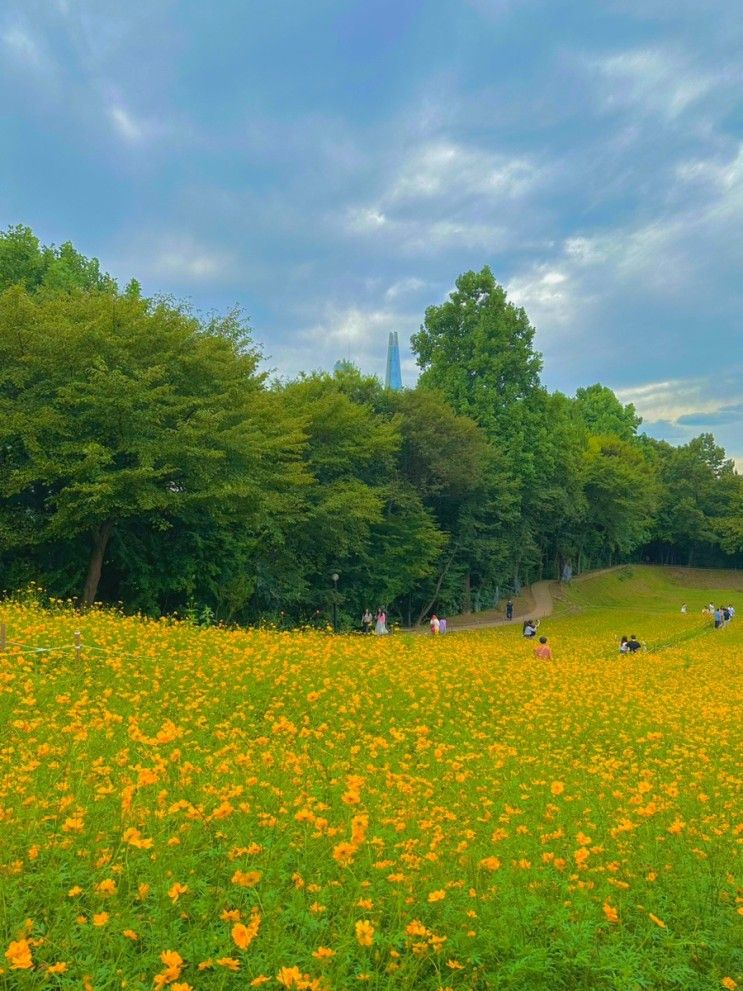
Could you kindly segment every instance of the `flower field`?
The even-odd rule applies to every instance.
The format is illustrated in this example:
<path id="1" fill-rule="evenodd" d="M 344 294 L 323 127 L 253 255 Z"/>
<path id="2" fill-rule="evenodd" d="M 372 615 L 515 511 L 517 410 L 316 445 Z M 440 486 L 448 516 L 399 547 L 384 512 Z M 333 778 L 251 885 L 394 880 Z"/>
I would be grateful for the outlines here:
<path id="1" fill-rule="evenodd" d="M 84 649 L 29 653 L 10 643 L 0 659 L 0 989 L 237 989 L 587 989 L 732 989 L 743 983 L 740 951 L 743 902 L 734 874 L 741 843 L 741 615 L 725 631 L 708 630 L 687 592 L 691 614 L 656 607 L 637 631 L 652 649 L 635 657 L 618 657 L 615 642 L 636 616 L 625 602 L 561 613 L 543 625 L 555 652 L 554 662 L 537 661 L 514 628 L 451 635 L 374 637 L 204 629 L 95 611 L 83 616 L 18 603 L 0 607 L 10 640 L 33 646 L 67 646 L 80 629 Z"/>

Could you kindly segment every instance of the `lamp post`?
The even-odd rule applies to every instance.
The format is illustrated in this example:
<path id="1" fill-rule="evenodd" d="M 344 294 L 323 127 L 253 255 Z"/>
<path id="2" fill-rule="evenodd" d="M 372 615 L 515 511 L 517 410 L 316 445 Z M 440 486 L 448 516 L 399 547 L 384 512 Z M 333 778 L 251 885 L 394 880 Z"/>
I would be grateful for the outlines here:
<path id="1" fill-rule="evenodd" d="M 337 585 L 339 578 L 339 574 L 334 572 L 331 576 L 334 585 L 333 598 L 333 630 L 335 634 L 337 631 Z"/>

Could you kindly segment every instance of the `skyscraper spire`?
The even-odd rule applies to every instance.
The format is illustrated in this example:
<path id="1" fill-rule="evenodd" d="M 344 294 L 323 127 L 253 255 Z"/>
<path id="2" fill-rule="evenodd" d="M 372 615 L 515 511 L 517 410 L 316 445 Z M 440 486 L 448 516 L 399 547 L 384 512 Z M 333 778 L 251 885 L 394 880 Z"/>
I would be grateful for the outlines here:
<path id="1" fill-rule="evenodd" d="M 393 331 L 389 335 L 387 354 L 386 374 L 385 381 L 385 388 L 395 390 L 402 390 L 402 384 L 401 369 L 399 352 L 398 333 Z"/>

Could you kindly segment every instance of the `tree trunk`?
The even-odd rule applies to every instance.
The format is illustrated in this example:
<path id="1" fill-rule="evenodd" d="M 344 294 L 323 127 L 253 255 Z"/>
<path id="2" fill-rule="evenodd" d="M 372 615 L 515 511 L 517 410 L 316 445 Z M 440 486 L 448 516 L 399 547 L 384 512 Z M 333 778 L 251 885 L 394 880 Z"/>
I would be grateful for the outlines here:
<path id="1" fill-rule="evenodd" d="M 454 549 L 438 579 L 433 595 L 429 602 L 422 608 L 417 617 L 415 625 L 419 626 L 423 618 L 434 605 L 438 596 L 443 581 L 447 574 L 449 569 L 455 558 L 459 545 L 457 544 Z"/>
<path id="2" fill-rule="evenodd" d="M 94 603 L 101 575 L 104 556 L 113 527 L 113 520 L 106 520 L 95 529 L 93 536 L 93 546 L 89 562 L 88 572 L 83 593 L 83 604 L 87 606 Z"/>

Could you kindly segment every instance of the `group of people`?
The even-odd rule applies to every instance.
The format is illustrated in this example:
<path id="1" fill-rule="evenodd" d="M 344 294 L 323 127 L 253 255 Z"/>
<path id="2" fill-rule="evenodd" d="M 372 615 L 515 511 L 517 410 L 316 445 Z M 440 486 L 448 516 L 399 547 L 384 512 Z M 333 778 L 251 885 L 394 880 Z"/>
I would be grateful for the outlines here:
<path id="1" fill-rule="evenodd" d="M 433 614 L 430 622 L 431 632 L 433 636 L 445 634 L 447 629 L 447 620 L 443 617 L 439 617 L 435 614 Z"/>
<path id="2" fill-rule="evenodd" d="M 626 635 L 622 636 L 619 648 L 619 652 L 622 654 L 634 653 L 642 649 L 642 643 L 637 638 L 634 632 L 629 639 Z"/>
<path id="3" fill-rule="evenodd" d="M 385 610 L 380 607 L 377 613 L 376 621 L 374 621 L 372 614 L 367 607 L 362 616 L 361 627 L 362 633 L 369 634 L 373 631 L 376 635 L 386 635 L 390 632 L 387 626 L 387 616 Z"/>
<path id="4" fill-rule="evenodd" d="M 537 645 L 534 649 L 534 654 L 538 659 L 547 660 L 553 660 L 553 655 L 546 636 L 541 636 Z M 531 639 L 535 637 L 540 624 L 539 620 L 527 619 L 523 622 L 522 631 L 523 638 Z"/>
<path id="5" fill-rule="evenodd" d="M 715 606 L 713 603 L 709 603 L 702 611 L 707 614 L 712 618 L 715 628 L 719 629 L 727 625 L 735 617 L 735 609 L 732 604 Z"/>

